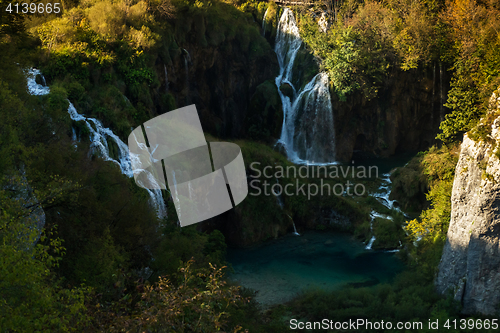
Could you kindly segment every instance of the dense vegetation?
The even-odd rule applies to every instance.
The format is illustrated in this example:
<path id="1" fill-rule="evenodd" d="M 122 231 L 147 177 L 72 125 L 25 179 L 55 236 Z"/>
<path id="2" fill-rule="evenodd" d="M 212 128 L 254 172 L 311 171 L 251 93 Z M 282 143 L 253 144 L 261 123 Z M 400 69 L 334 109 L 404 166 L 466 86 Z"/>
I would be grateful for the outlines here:
<path id="1" fill-rule="evenodd" d="M 181 40 L 188 32 L 163 20 L 190 15 L 212 15 L 212 23 L 222 25 L 207 43 L 218 44 L 224 40 L 238 38 L 259 53 L 255 35 L 259 37 L 258 28 L 248 24 L 244 13 L 223 3 L 157 2 L 116 2 L 98 1 L 64 2 L 63 15 L 6 15 L 7 2 L 1 1 L 0 58 L 5 65 L 0 71 L 2 121 L 0 125 L 1 180 L 0 249 L 2 259 L 0 265 L 0 326 L 2 331 L 114 331 L 153 328 L 193 331 L 239 330 L 237 322 L 227 322 L 228 313 L 245 304 L 238 288 L 227 286 L 222 279 L 226 244 L 220 232 L 200 233 L 193 227 L 179 230 L 171 201 L 167 220 L 159 221 L 150 207 L 147 192 L 123 175 L 115 164 L 104 161 L 91 150 L 86 127 L 70 120 L 67 113 L 69 99 L 83 112 L 97 116 L 125 139 L 131 129 L 157 113 L 151 97 L 159 83 L 152 62 L 159 53 L 166 58 L 181 52 L 174 39 Z M 27 94 L 24 69 L 35 62 L 39 64 L 51 86 L 50 94 L 38 97 Z M 175 108 L 175 98 L 164 94 L 159 99 L 163 112 Z M 42 221 L 45 211 L 45 227 L 41 238 L 32 221 Z M 71 126 L 77 129 L 81 142 L 71 141 Z"/>
<path id="2" fill-rule="evenodd" d="M 224 276 L 226 242 L 221 232 L 201 233 L 194 227 L 178 229 L 172 201 L 168 201 L 168 218 L 160 221 L 150 209 L 147 192 L 122 175 L 118 167 L 91 153 L 87 127 L 68 119 L 68 98 L 81 113 L 96 116 L 125 140 L 131 128 L 160 113 L 175 109 L 178 101 L 171 92 L 161 91 L 155 61 L 170 64 L 184 53 L 181 45 L 188 40 L 204 47 L 222 47 L 231 40 L 252 57 L 258 57 L 271 47 L 259 33 L 260 21 L 268 7 L 267 29 L 272 31 L 279 9 L 274 3 L 251 1 L 131 1 L 77 0 L 64 2 L 62 15 L 7 15 L 5 9 L 9 1 L 0 1 L 0 100 L 2 120 L 0 124 L 0 328 L 6 331 L 184 331 L 188 332 L 239 331 L 274 332 L 287 331 L 282 319 L 292 316 L 312 319 L 332 318 L 341 319 L 358 318 L 402 320 L 458 317 L 457 305 L 433 293 L 432 282 L 449 221 L 451 186 L 460 135 L 474 127 L 486 110 L 485 102 L 500 83 L 499 6 L 495 1 L 452 0 L 448 1 L 431 0 L 345 1 L 335 16 L 336 20 L 328 33 L 319 33 L 316 20 L 297 7 L 301 34 L 313 54 L 322 59 L 321 66 L 329 72 L 332 85 L 341 100 L 349 94 L 360 93 L 367 99 L 374 98 L 392 70 L 411 70 L 440 65 L 452 73 L 453 78 L 446 106 L 451 110 L 441 127 L 440 139 L 448 145 L 423 153 L 395 174 L 395 184 L 425 192 L 428 205 L 419 217 L 408 222 L 405 250 L 400 253 L 413 270 L 400 276 L 393 285 L 325 294 L 313 291 L 262 315 L 250 291 L 227 285 Z M 285 199 L 283 211 L 276 209 L 276 201 L 251 196 L 236 211 L 242 218 L 248 240 L 272 238 L 286 232 L 292 219 L 308 226 L 310 213 L 329 206 L 356 222 L 352 231 L 362 240 L 369 238 L 369 208 L 379 204 L 368 198 L 323 198 L 313 203 L 299 196 Z M 238 141 L 247 158 L 269 164 L 289 165 L 285 158 L 260 142 Z M 394 213 L 397 224 L 378 221 L 377 236 L 380 248 L 395 246 L 403 236 L 403 215 Z M 27 93 L 24 69 L 35 64 L 41 68 L 52 89 L 46 96 L 32 96 Z M 41 219 L 40 208 L 44 209 L 46 222 L 42 234 L 31 224 Z M 83 141 L 76 143 L 71 140 L 72 126 Z M 201 24 L 192 32 L 187 19 Z M 256 141 L 264 130 L 254 129 Z M 294 179 L 282 179 L 284 185 Z"/>
<path id="3" fill-rule="evenodd" d="M 451 86 L 445 106 L 450 110 L 440 127 L 442 131 L 437 137 L 448 144 L 460 139 L 462 134 L 473 128 L 485 113 L 490 94 L 500 86 L 500 35 L 498 31 L 500 9 L 497 1 L 453 0 L 394 0 L 374 1 L 346 0 L 339 10 L 329 32 L 324 34 L 318 30 L 316 21 L 303 9 L 299 9 L 301 34 L 315 55 L 322 59 L 322 66 L 329 72 L 332 85 L 341 100 L 345 100 L 346 95 L 359 91 L 366 99 L 374 98 L 394 69 L 411 70 L 418 76 L 417 68 L 437 68 L 441 71 L 449 71 L 452 75 Z"/>

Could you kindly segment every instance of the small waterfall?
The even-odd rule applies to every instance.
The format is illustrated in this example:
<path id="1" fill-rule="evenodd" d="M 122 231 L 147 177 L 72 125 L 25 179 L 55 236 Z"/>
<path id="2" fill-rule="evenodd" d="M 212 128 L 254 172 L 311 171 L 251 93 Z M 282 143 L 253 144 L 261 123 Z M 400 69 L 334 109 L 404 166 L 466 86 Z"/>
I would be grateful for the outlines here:
<path id="1" fill-rule="evenodd" d="M 268 7 L 265 12 L 263 17 L 262 24 L 262 36 L 264 36 L 265 38 L 266 26 L 267 28 L 266 23 L 267 25 L 266 19 L 269 9 L 269 7 Z"/>
<path id="2" fill-rule="evenodd" d="M 372 196 L 376 198 L 381 204 L 390 209 L 393 209 L 398 211 L 401 212 L 400 208 L 396 205 L 397 201 L 395 200 L 391 200 L 389 199 L 391 191 L 391 185 L 392 183 L 390 179 L 391 173 L 386 173 L 381 176 L 382 181 L 381 185 L 377 191 L 378 192 L 372 193 L 369 195 Z"/>
<path id="3" fill-rule="evenodd" d="M 285 8 L 278 24 L 275 48 L 280 68 L 280 72 L 275 81 L 282 102 L 284 115 L 281 136 L 278 142 L 283 144 L 291 161 L 298 164 L 326 164 L 335 162 L 335 141 L 333 113 L 329 88 L 329 78 L 326 72 L 319 73 L 303 88 L 297 92 L 292 79 L 294 62 L 302 43 L 296 21 L 292 12 L 289 8 Z M 280 87 L 285 84 L 291 86 L 293 93 L 292 98 L 283 94 Z"/>
<path id="4" fill-rule="evenodd" d="M 284 205 L 282 197 L 280 192 L 279 194 L 273 191 L 271 187 L 271 191 L 276 198 L 278 204 L 282 211 L 284 209 Z M 285 213 L 286 216 L 291 220 L 294 231 L 293 233 L 298 236 L 300 236 L 300 235 L 297 231 L 296 227 L 292 218 L 289 214 Z M 276 178 L 276 184 L 279 184 L 278 178 Z"/>
<path id="5" fill-rule="evenodd" d="M 164 63 L 165 82 L 166 92 L 167 93 L 168 93 L 169 87 L 168 74 L 166 65 Z"/>
<path id="6" fill-rule="evenodd" d="M 292 218 L 289 214 L 286 214 L 289 219 L 291 220 L 294 231 L 293 234 L 299 236 L 301 235 L 297 232 L 297 231 L 296 227 Z"/>
<path id="7" fill-rule="evenodd" d="M 289 216 L 292 222 L 292 225 L 294 230 L 294 234 L 298 236 L 300 236 L 300 235 L 297 231 L 296 227 L 292 218 Z"/>
<path id="8" fill-rule="evenodd" d="M 271 190 L 273 194 L 277 199 L 277 202 L 281 209 L 285 208 L 284 207 L 283 199 L 282 198 L 281 193 L 279 194 L 275 192 L 274 192 L 271 187 Z M 279 184 L 279 182 L 277 178 L 276 179 L 276 184 L 280 185 Z"/>
<path id="9" fill-rule="evenodd" d="M 375 240 L 376 240 L 375 236 L 372 236 L 372 237 L 369 242 L 367 246 L 364 248 L 367 250 L 371 250 L 372 248 L 372 246 Z"/>
<path id="10" fill-rule="evenodd" d="M 133 177 L 133 171 L 131 165 L 128 146 L 120 140 L 121 139 L 109 129 L 104 127 L 97 119 L 86 117 L 78 113 L 73 104 L 69 101 L 68 113 L 73 121 L 83 121 L 86 125 L 90 133 L 91 148 L 90 153 L 98 151 L 104 160 L 112 162 L 116 164 L 120 167 L 122 173 L 129 177 Z M 50 92 L 49 87 L 39 85 L 35 81 L 35 76 L 41 73 L 36 69 L 29 69 L 27 75 L 27 83 L 30 94 L 35 95 L 44 95 Z M 148 190 L 150 197 L 150 202 L 154 207 L 159 218 L 167 217 L 166 207 L 162 195 L 161 190 Z M 116 144 L 118 148 L 118 161 L 109 156 L 108 138 Z M 153 175 L 149 175 L 153 179 Z"/>
<path id="11" fill-rule="evenodd" d="M 402 213 L 407 217 L 407 215 L 403 213 L 397 204 L 397 200 L 390 200 L 391 186 L 392 183 L 390 179 L 391 173 L 384 173 L 381 178 L 382 182 L 376 193 L 370 193 L 369 195 L 374 197 L 383 205 L 388 209 L 395 210 Z M 372 234 L 373 234 L 373 223 L 376 218 L 380 218 L 388 220 L 393 220 L 392 216 L 381 214 L 373 210 L 372 210 L 370 214 L 370 230 Z M 371 238 L 369 242 L 365 248 L 367 250 L 371 250 L 376 237 L 373 235 Z M 396 250 L 391 252 L 397 252 Z"/>

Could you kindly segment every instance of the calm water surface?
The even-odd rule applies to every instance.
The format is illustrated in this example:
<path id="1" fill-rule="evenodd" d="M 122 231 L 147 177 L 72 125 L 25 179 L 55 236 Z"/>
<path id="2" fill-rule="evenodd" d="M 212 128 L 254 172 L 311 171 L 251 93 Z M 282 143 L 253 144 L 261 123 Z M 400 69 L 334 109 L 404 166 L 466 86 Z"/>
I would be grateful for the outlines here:
<path id="1" fill-rule="evenodd" d="M 291 235 L 250 248 L 240 249 L 228 249 L 228 260 L 232 265 L 235 272 L 229 277 L 243 286 L 257 290 L 257 301 L 265 305 L 281 303 L 289 300 L 304 289 L 313 288 L 320 288 L 326 290 L 335 290 L 349 285 L 356 287 L 368 286 L 391 281 L 394 276 L 404 268 L 403 264 L 393 253 L 364 250 L 365 245 L 360 242 L 353 240 L 351 235 L 340 233 L 310 231 L 299 236 Z"/>

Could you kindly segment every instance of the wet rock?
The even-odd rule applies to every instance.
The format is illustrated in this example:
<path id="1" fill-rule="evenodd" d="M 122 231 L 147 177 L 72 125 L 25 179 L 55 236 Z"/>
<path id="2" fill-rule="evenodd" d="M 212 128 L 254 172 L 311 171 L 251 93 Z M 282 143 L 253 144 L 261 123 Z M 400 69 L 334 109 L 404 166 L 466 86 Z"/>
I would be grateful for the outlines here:
<path id="1" fill-rule="evenodd" d="M 281 91 L 283 95 L 288 96 L 291 100 L 293 97 L 293 89 L 291 85 L 287 83 L 280 85 L 280 91 Z"/>

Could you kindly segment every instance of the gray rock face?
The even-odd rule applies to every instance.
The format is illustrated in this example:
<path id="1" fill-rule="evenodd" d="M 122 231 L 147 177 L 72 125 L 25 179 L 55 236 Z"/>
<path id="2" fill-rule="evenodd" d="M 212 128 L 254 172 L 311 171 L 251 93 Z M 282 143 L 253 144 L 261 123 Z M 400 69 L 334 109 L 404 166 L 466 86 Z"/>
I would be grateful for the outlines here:
<path id="1" fill-rule="evenodd" d="M 464 313 L 471 314 L 477 312 L 490 315 L 497 314 L 500 303 L 500 160 L 495 156 L 496 148 L 491 144 L 483 141 L 475 142 L 465 135 L 461 148 L 460 158 L 456 167 L 452 195 L 452 205 L 451 220 L 437 278 L 435 283 L 438 292 L 445 293 L 452 291 L 456 300 L 461 301 Z M 491 137 L 494 141 L 500 140 L 500 116 L 493 122 Z M 490 105 L 493 112 L 500 110 L 500 97 L 493 93 Z"/>

